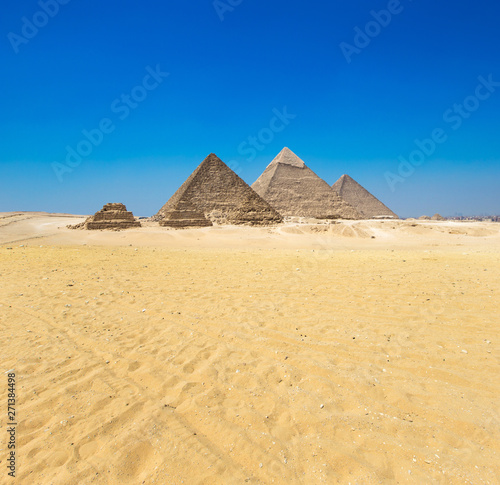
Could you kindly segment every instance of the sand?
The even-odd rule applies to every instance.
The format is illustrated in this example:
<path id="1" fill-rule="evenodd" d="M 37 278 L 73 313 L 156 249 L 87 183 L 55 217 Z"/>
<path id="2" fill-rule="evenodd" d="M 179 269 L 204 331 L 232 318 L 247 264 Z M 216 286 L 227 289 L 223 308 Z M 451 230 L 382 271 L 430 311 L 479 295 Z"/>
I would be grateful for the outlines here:
<path id="1" fill-rule="evenodd" d="M 0 436 L 1 483 L 68 484 L 371 483 L 500 483 L 499 334 L 498 296 L 500 288 L 500 225 L 491 223 L 459 223 L 424 221 L 357 221 L 331 225 L 291 224 L 275 228 L 218 227 L 177 231 L 153 226 L 118 232 L 69 231 L 64 225 L 79 222 L 85 217 L 28 213 L 0 214 L 0 326 L 3 385 L 0 400 L 7 403 L 7 371 L 14 368 L 17 381 L 17 480 L 6 477 L 6 406 L 2 412 Z"/>

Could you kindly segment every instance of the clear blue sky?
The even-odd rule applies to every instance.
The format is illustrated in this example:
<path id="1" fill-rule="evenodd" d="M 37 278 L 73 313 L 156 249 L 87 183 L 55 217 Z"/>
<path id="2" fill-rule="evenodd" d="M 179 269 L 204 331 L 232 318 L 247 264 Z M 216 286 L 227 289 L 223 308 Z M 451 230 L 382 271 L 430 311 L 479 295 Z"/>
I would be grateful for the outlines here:
<path id="1" fill-rule="evenodd" d="M 6 1 L 0 19 L 0 53 L 2 61 L 0 108 L 0 211 L 33 210 L 86 214 L 95 212 L 106 202 L 122 202 L 137 215 L 153 215 L 210 151 L 232 166 L 251 185 L 283 146 L 288 146 L 331 185 L 344 173 L 348 173 L 401 216 L 500 213 L 500 5 L 490 0 L 439 2 L 428 0 L 353 1 L 242 0 L 155 1 L 105 0 L 40 0 Z M 414 140 L 430 138 L 434 132 L 439 143 L 427 144 L 423 160 L 417 153 Z M 85 155 L 77 159 L 68 155 L 68 147 Z M 375 19 L 371 11 L 392 10 Z M 418 166 L 400 164 L 412 156 Z M 82 130 L 94 135 L 94 144 L 89 143 Z"/>

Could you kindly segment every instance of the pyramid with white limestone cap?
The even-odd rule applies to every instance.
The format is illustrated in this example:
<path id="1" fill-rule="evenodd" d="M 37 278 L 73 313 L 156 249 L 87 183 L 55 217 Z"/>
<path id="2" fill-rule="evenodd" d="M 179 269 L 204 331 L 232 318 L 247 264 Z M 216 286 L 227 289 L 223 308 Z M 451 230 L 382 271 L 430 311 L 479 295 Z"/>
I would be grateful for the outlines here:
<path id="1" fill-rule="evenodd" d="M 307 217 L 321 219 L 362 219 L 361 214 L 340 197 L 329 185 L 309 168 L 305 164 L 300 158 L 289 149 L 285 147 L 267 167 L 262 174 L 252 186 L 255 191 L 283 216 L 290 216 Z"/>
<path id="2" fill-rule="evenodd" d="M 339 195 L 356 209 L 363 215 L 363 218 L 387 218 L 398 219 L 398 216 L 373 195 L 348 175 L 343 174 L 332 187 Z"/>

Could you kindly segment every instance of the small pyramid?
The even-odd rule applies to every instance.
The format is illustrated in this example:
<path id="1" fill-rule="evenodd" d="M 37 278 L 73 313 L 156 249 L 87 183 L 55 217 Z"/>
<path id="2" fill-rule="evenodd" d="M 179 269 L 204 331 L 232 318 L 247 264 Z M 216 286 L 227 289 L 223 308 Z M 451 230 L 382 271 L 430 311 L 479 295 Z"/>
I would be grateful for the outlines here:
<path id="1" fill-rule="evenodd" d="M 107 203 L 103 208 L 85 221 L 79 224 L 66 227 L 73 229 L 85 229 L 89 230 L 110 229 L 114 230 L 131 228 L 132 227 L 141 227 L 140 222 L 135 220 L 132 212 L 127 211 L 126 206 L 120 203 Z"/>
<path id="2" fill-rule="evenodd" d="M 438 213 L 434 214 L 431 218 L 431 220 L 439 221 L 443 221 L 447 219 L 445 218 Z"/>
<path id="3" fill-rule="evenodd" d="M 348 175 L 342 175 L 332 187 L 340 196 L 360 212 L 364 218 L 387 218 L 398 219 L 398 216 L 358 183 Z"/>
<path id="4" fill-rule="evenodd" d="M 362 219 L 361 214 L 342 198 L 322 179 L 306 166 L 300 158 L 289 149 L 285 147 L 274 159 L 251 187 L 283 216 L 291 216 L 308 217 L 320 219 Z"/>
<path id="5" fill-rule="evenodd" d="M 188 227 L 194 216 L 199 223 L 201 213 L 212 225 L 212 221 L 223 221 L 230 224 L 244 224 L 259 225 L 274 224 L 282 222 L 281 215 L 256 193 L 232 170 L 214 154 L 210 154 L 194 171 L 182 185 L 152 219 L 160 222 L 160 224 L 168 225 L 168 221 L 177 220 L 182 220 L 182 211 L 191 211 L 190 215 L 186 213 L 186 221 Z M 187 227 L 178 225 L 177 227 Z"/>

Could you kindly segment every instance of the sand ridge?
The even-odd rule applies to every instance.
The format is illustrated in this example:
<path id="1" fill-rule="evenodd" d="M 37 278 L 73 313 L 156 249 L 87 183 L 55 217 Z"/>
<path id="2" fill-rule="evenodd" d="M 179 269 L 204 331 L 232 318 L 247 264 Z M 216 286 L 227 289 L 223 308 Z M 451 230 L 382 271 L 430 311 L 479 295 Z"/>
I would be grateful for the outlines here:
<path id="1" fill-rule="evenodd" d="M 500 243 L 500 227 L 498 223 L 475 222 L 384 220 L 372 220 L 327 222 L 304 218 L 293 218 L 285 224 L 265 227 L 232 226 L 227 225 L 181 230 L 161 226 L 146 219 L 140 220 L 143 227 L 117 231 L 73 231 L 66 226 L 84 222 L 87 217 L 66 214 L 28 213 L 0 213 L 0 245 L 23 243 L 31 244 L 129 246 L 181 248 L 224 248 L 239 249 L 243 247 L 258 249 L 276 248 L 291 249 L 330 249 L 337 248 L 398 249 L 402 248 L 435 249 L 441 247 L 458 250 L 462 247 L 497 248 Z"/>

